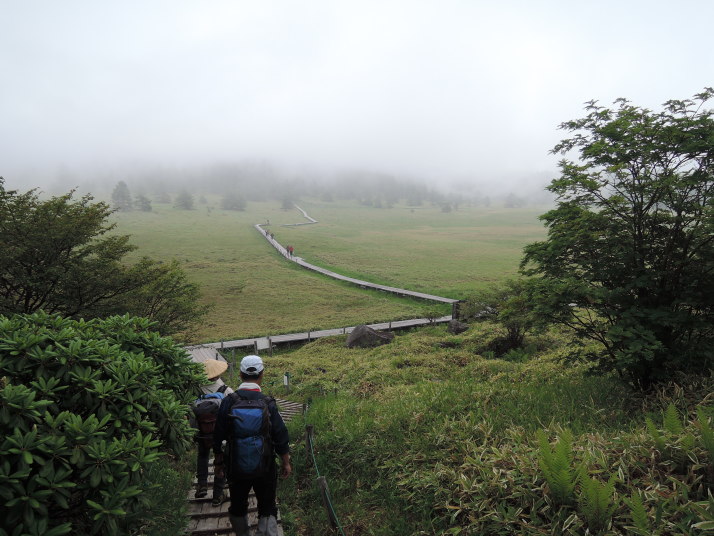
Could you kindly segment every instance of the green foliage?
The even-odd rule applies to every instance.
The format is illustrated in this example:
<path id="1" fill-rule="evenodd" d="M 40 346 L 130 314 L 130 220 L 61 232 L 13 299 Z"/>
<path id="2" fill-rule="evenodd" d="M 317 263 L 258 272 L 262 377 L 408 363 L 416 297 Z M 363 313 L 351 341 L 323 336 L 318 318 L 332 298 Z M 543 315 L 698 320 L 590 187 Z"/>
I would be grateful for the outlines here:
<path id="1" fill-rule="evenodd" d="M 599 533 L 607 527 L 611 520 L 611 518 L 618 506 L 617 502 L 613 499 L 616 480 L 614 476 L 604 483 L 597 479 L 586 475 L 581 481 L 580 492 L 578 498 L 578 509 L 585 519 L 588 527 L 593 533 Z"/>
<path id="2" fill-rule="evenodd" d="M 578 335 L 599 342 L 602 350 L 594 356 L 601 370 L 617 370 L 641 386 L 670 379 L 673 372 L 709 370 L 714 362 L 714 314 L 712 264 L 714 260 L 714 168 L 714 112 L 701 107 L 714 95 L 710 87 L 690 100 L 666 102 L 663 111 L 655 113 L 620 99 L 613 110 L 590 102 L 587 117 L 565 123 L 560 127 L 574 135 L 555 146 L 554 152 L 579 151 L 579 162 L 561 160 L 561 176 L 553 181 L 548 189 L 557 195 L 557 207 L 542 216 L 548 229 L 548 240 L 527 246 L 522 267 L 527 274 L 540 276 L 535 299 L 537 314 L 573 329 Z"/>
<path id="3" fill-rule="evenodd" d="M 703 408 L 699 406 L 697 415 L 698 417 L 697 423 L 701 436 L 702 443 L 709 456 L 709 462 L 714 468 L 714 430 L 710 424 L 707 416 Z"/>
<path id="4" fill-rule="evenodd" d="M 675 471 L 679 473 L 686 473 L 692 470 L 705 471 L 709 473 L 708 478 L 714 477 L 714 459 L 711 448 L 712 431 L 703 407 L 697 408 L 698 416 L 695 427 L 689 430 L 681 419 L 675 406 L 670 403 L 664 412 L 662 420 L 662 429 L 658 428 L 650 416 L 646 417 L 646 427 L 651 438 L 663 461 L 671 464 Z M 700 461 L 698 451 L 701 447 L 706 454 Z"/>
<path id="5" fill-rule="evenodd" d="M 186 420 L 186 406 L 205 379 L 200 365 L 191 362 L 183 350 L 170 340 L 150 331 L 148 320 L 127 317 L 112 317 L 105 320 L 77 321 L 40 313 L 0 317 L 0 376 L 5 378 L 0 398 L 0 494 L 5 506 L 0 529 L 8 534 L 63 533 L 84 534 L 126 534 L 147 503 L 146 471 L 166 452 L 182 454 L 191 444 L 192 432 Z"/>
<path id="6" fill-rule="evenodd" d="M 112 210 L 105 204 L 92 202 L 91 196 L 84 196 L 78 201 L 73 200 L 73 192 L 44 201 L 40 200 L 34 189 L 22 194 L 4 189 L 0 180 L 0 242 L 3 246 L 3 254 L 0 258 L 0 314 L 29 313 L 43 309 L 48 312 L 71 316 L 79 314 L 91 314 L 116 295 L 134 290 L 142 283 L 133 280 L 119 261 L 134 248 L 129 244 L 127 236 L 105 236 L 112 227 L 105 222 Z"/>
<path id="7" fill-rule="evenodd" d="M 246 201 L 244 197 L 238 194 L 231 192 L 224 195 L 221 201 L 221 208 L 224 210 L 245 211 L 247 205 Z"/>
<path id="8" fill-rule="evenodd" d="M 492 349 L 499 356 L 522 346 L 527 332 L 535 326 L 537 321 L 527 294 L 528 282 L 524 280 L 506 279 L 501 283 L 493 285 L 470 296 L 462 306 L 461 313 L 465 318 L 492 319 L 504 327 L 508 333 L 503 339 L 496 341 Z"/>
<path id="9" fill-rule="evenodd" d="M 198 286 L 189 282 L 177 263 L 163 264 L 145 258 L 128 267 L 123 258 L 136 248 L 129 244 L 129 236 L 112 234 L 113 225 L 107 222 L 112 210 L 104 203 L 93 203 L 91 195 L 73 200 L 74 192 L 42 201 L 34 189 L 23 194 L 5 189 L 0 178 L 0 243 L 3 247 L 3 254 L 0 258 L 0 314 L 31 313 L 42 310 L 68 317 L 103 317 L 115 314 L 143 315 L 158 323 L 161 332 L 167 334 L 185 330 L 200 320 L 207 310 L 197 304 Z"/>
<path id="10" fill-rule="evenodd" d="M 152 205 L 150 199 L 144 195 L 138 194 L 135 199 L 134 204 L 135 208 L 143 212 L 152 212 Z"/>
<path id="11" fill-rule="evenodd" d="M 127 184 L 123 181 L 119 181 L 111 194 L 112 204 L 115 210 L 126 211 L 131 211 L 133 208 L 132 198 Z"/>
<path id="12" fill-rule="evenodd" d="M 552 451 L 547 436 L 540 429 L 537 433 L 539 445 L 539 465 L 549 487 L 549 492 L 557 505 L 568 505 L 573 503 L 575 498 L 575 492 L 578 476 L 578 472 L 573 468 L 572 435 L 568 430 L 564 430 L 560 435 Z"/>
<path id="13" fill-rule="evenodd" d="M 714 481 L 698 418 L 694 422 L 680 409 L 677 414 L 682 433 L 673 436 L 663 427 L 669 403 L 675 401 L 679 408 L 699 409 L 711 426 L 713 377 L 709 376 L 645 395 L 628 388 L 613 375 L 586 375 L 583 368 L 562 361 L 570 350 L 566 340 L 550 333 L 526 363 L 482 358 L 475 350 L 484 347 L 499 329 L 483 321 L 461 336 L 448 335 L 441 327 L 398 336 L 390 345 L 372 349 L 346 351 L 343 338 L 323 339 L 289 354 L 269 357 L 266 379 L 281 396 L 280 374 L 291 371 L 291 398 L 312 399 L 306 421 L 315 428 L 315 451 L 321 475 L 327 476 L 335 509 L 347 534 L 371 531 L 377 535 L 401 536 L 427 534 L 579 535 L 600 532 L 611 536 L 672 534 L 698 536 L 709 519 L 708 493 Z M 294 533 L 319 533 L 326 523 L 320 498 L 314 491 L 314 471 L 304 458 L 304 447 L 294 449 L 297 484 L 283 483 L 279 494 Z M 570 504 L 558 504 L 540 466 L 542 448 L 552 460 L 561 448 L 561 458 L 570 459 L 568 483 L 575 483 Z M 683 450 L 680 440 L 691 434 L 695 440 L 682 467 L 659 453 L 644 425 L 647 410 L 655 411 L 654 422 L 667 447 Z M 304 422 L 292 421 L 291 437 L 302 437 Z M 632 497 L 638 493 L 642 507 L 633 515 Z M 573 434 L 562 444 L 560 438 L 566 425 Z M 537 436 L 558 439 L 544 447 Z M 668 427 L 676 429 L 669 409 Z"/>
<path id="14" fill-rule="evenodd" d="M 133 271 L 141 274 L 144 284 L 134 291 L 123 296 L 111 309 L 118 314 L 126 312 L 132 315 L 144 317 L 156 323 L 156 329 L 163 335 L 182 333 L 184 339 L 191 339 L 194 328 L 211 309 L 210 305 L 199 305 L 201 292 L 198 285 L 190 281 L 178 262 L 174 260 L 166 264 L 160 263 L 145 258 L 135 265 Z"/>
<path id="15" fill-rule="evenodd" d="M 193 195 L 186 190 L 183 190 L 177 194 L 174 201 L 174 206 L 181 210 L 194 210 L 194 200 Z"/>
<path id="16" fill-rule="evenodd" d="M 625 502 L 629 508 L 633 526 L 626 526 L 625 528 L 631 532 L 640 536 L 650 536 L 653 534 L 650 523 L 649 517 L 645 508 L 639 492 L 635 492 L 629 499 L 625 498 Z"/>

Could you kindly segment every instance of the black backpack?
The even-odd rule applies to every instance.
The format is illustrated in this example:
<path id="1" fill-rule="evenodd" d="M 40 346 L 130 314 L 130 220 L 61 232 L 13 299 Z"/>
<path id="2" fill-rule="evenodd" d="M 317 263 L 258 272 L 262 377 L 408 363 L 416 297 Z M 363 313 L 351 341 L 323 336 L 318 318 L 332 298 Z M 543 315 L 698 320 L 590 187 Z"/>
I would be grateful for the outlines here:
<path id="1" fill-rule="evenodd" d="M 227 444 L 226 475 L 229 481 L 243 480 L 265 476 L 274 461 L 273 445 L 271 435 L 270 406 L 276 403 L 273 397 L 263 397 L 255 399 L 242 398 L 237 392 L 228 396 L 231 401 L 227 417 Z"/>
<path id="2" fill-rule="evenodd" d="M 191 407 L 193 416 L 191 423 L 193 427 L 198 429 L 196 436 L 196 440 L 202 442 L 206 447 L 210 448 L 213 443 L 213 436 L 218 410 L 225 396 L 224 393 L 228 385 L 222 385 L 217 392 L 202 395 L 194 401 Z"/>

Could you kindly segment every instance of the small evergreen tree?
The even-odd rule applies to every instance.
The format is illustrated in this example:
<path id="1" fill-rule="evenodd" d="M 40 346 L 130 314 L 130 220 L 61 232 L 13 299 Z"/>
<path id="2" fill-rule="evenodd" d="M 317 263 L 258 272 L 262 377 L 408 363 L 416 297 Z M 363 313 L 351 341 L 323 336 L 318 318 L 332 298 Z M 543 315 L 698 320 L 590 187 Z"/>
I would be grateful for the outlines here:
<path id="1" fill-rule="evenodd" d="M 127 184 L 123 181 L 119 181 L 112 192 L 112 205 L 116 210 L 123 211 L 131 211 L 133 207 L 132 198 Z"/>
<path id="2" fill-rule="evenodd" d="M 176 196 L 174 206 L 181 210 L 194 210 L 194 200 L 192 195 L 188 191 L 184 189 Z"/>
<path id="3" fill-rule="evenodd" d="M 144 195 L 140 194 L 136 196 L 134 205 L 136 209 L 145 212 L 151 212 L 152 208 L 151 201 Z"/>
<path id="4" fill-rule="evenodd" d="M 226 193 L 221 201 L 221 208 L 225 210 L 244 211 L 246 207 L 246 201 L 244 197 L 234 192 L 230 192 Z"/>
<path id="5" fill-rule="evenodd" d="M 164 204 L 170 204 L 171 202 L 171 197 L 169 193 L 162 188 L 155 194 L 155 200 L 157 203 Z"/>

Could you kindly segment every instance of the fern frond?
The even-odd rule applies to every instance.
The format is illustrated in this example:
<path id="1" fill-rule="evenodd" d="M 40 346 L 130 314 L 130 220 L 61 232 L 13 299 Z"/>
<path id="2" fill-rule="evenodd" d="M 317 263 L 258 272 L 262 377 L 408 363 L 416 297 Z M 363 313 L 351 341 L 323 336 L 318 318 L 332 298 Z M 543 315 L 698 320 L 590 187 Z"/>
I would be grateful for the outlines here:
<path id="1" fill-rule="evenodd" d="M 680 438 L 678 442 L 681 448 L 685 454 L 690 453 L 694 448 L 696 443 L 696 439 L 692 433 L 687 433 Z"/>
<path id="2" fill-rule="evenodd" d="M 631 495 L 629 500 L 625 498 L 625 502 L 628 506 L 630 510 L 630 514 L 634 525 L 640 531 L 646 533 L 650 533 L 650 522 L 640 494 L 636 492 Z"/>
<path id="3" fill-rule="evenodd" d="M 587 523 L 589 528 L 594 532 L 599 532 L 606 528 L 618 504 L 613 500 L 614 496 L 615 477 L 613 476 L 605 483 L 590 477 L 583 479 L 581 486 L 581 491 L 578 500 L 578 506 Z"/>
<path id="4" fill-rule="evenodd" d="M 666 443 L 664 438 L 650 417 L 646 417 L 645 421 L 647 429 L 654 442 L 656 447 L 660 452 L 664 451 L 666 447 Z"/>
<path id="5" fill-rule="evenodd" d="M 682 422 L 679 417 L 678 412 L 675 406 L 671 402 L 667 408 L 664 414 L 663 424 L 664 430 L 668 432 L 673 435 L 677 436 L 683 433 L 684 427 Z"/>
<path id="6" fill-rule="evenodd" d="M 707 451 L 709 456 L 710 463 L 714 463 L 714 430 L 709 423 L 709 420 L 705 412 L 702 407 L 699 407 L 697 411 L 698 417 L 698 426 L 701 434 L 702 444 Z"/>
<path id="7" fill-rule="evenodd" d="M 553 450 L 544 434 L 540 429 L 537 433 L 539 444 L 539 465 L 555 502 L 559 504 L 569 504 L 573 501 L 575 488 L 577 480 L 572 469 L 573 460 L 572 445 L 572 434 L 566 430 L 562 432 Z"/>

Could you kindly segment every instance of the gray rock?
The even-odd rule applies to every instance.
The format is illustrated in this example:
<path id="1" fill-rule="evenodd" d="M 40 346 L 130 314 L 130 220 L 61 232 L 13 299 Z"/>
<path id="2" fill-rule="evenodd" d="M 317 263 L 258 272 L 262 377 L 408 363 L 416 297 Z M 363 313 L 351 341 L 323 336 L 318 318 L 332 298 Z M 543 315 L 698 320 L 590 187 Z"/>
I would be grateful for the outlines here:
<path id="1" fill-rule="evenodd" d="M 390 343 L 394 339 L 394 334 L 390 332 L 379 332 L 365 325 L 359 325 L 347 336 L 346 347 L 351 348 L 357 347 L 368 348 Z"/>
<path id="2" fill-rule="evenodd" d="M 447 331 L 453 334 L 459 334 L 464 332 L 469 329 L 469 325 L 454 319 L 453 319 L 448 322 Z"/>

